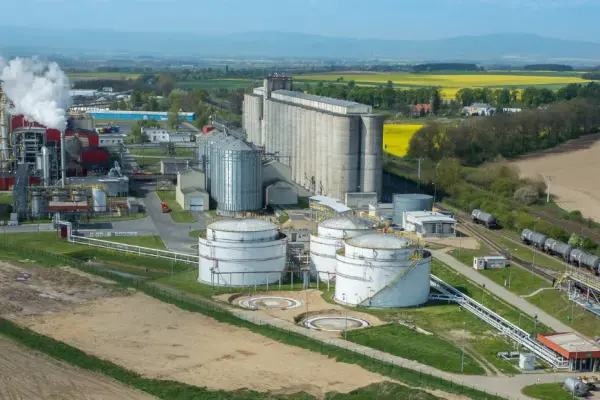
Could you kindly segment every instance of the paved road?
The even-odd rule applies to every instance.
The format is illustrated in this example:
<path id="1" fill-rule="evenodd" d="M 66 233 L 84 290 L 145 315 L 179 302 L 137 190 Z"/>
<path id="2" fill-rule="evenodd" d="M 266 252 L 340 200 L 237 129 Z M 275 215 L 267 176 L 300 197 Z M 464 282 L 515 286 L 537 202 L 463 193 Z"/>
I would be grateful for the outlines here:
<path id="1" fill-rule="evenodd" d="M 469 279 L 479 284 L 485 284 L 486 289 L 508 303 L 532 316 L 537 315 L 540 322 L 558 332 L 570 332 L 574 330 L 558 320 L 527 301 L 504 288 L 483 275 L 447 254 L 439 251 L 431 251 L 433 257 L 441 261 Z"/>
<path id="2" fill-rule="evenodd" d="M 156 235 L 158 232 L 152 220 L 149 216 L 142 219 L 124 221 L 102 222 L 93 222 L 89 224 L 81 223 L 79 231 L 88 232 L 108 230 L 123 232 L 137 232 L 141 235 Z M 4 233 L 5 230 L 7 234 L 14 233 L 37 232 L 45 232 L 54 231 L 53 224 L 51 223 L 43 223 L 41 224 L 25 224 L 17 226 L 6 226 L 1 228 L 0 232 Z"/>
<path id="3" fill-rule="evenodd" d="M 177 252 L 193 254 L 197 254 L 198 250 L 191 247 L 198 244 L 197 239 L 190 237 L 189 233 L 193 230 L 198 230 L 205 229 L 206 225 L 203 213 L 195 213 L 197 223 L 178 223 L 174 222 L 169 213 L 163 213 L 158 195 L 148 186 L 144 186 L 140 191 L 140 195 L 143 196 L 143 200 L 147 211 L 164 243 L 168 249 Z"/>

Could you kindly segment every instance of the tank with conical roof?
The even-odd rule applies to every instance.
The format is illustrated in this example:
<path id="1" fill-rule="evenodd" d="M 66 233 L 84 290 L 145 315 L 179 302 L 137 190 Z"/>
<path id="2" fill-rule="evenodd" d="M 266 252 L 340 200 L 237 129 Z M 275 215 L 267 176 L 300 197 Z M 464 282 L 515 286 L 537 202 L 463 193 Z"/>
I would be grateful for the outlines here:
<path id="1" fill-rule="evenodd" d="M 199 238 L 199 282 L 220 286 L 232 286 L 261 285 L 278 282 L 281 278 L 285 267 L 287 242 L 285 235 L 279 232 L 275 224 L 259 219 L 228 219 L 215 222 L 208 226 L 205 234 L 201 234 Z"/>
<path id="2" fill-rule="evenodd" d="M 328 281 L 334 279 L 336 268 L 336 251 L 342 247 L 344 239 L 375 232 L 376 224 L 371 220 L 359 217 L 349 216 L 330 219 L 320 223 L 316 233 L 312 234 L 310 238 L 310 248 L 311 272 L 314 277 L 318 277 L 320 281 Z"/>
<path id="3" fill-rule="evenodd" d="M 422 304 L 428 301 L 430 286 L 430 273 L 431 255 L 419 248 L 417 244 L 405 237 L 401 236 L 377 233 L 373 233 L 344 240 L 344 248 L 337 251 L 336 256 L 337 263 L 336 274 L 335 300 L 344 304 L 371 307 L 410 307 Z"/>

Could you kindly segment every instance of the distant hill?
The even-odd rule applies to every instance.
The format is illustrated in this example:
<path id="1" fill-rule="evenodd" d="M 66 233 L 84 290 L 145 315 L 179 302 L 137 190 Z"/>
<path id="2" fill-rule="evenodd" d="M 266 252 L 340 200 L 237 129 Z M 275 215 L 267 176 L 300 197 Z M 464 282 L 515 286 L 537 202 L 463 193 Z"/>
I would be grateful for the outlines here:
<path id="1" fill-rule="evenodd" d="M 480 36 L 466 36 L 440 40 L 384 40 L 343 38 L 294 33 L 266 32 L 250 32 L 216 36 L 198 35 L 193 33 L 119 32 L 104 30 L 70 30 L 30 28 L 18 30 L 18 36 L 14 27 L 0 26 L 0 49 L 5 53 L 44 53 L 53 52 L 70 53 L 119 54 L 154 56 L 240 57 L 280 58 L 284 57 L 342 59 L 373 59 L 392 58 L 407 62 L 498 62 L 518 64 L 564 61 L 597 65 L 600 60 L 600 43 L 577 41 L 549 38 L 528 34 L 499 34 Z"/>

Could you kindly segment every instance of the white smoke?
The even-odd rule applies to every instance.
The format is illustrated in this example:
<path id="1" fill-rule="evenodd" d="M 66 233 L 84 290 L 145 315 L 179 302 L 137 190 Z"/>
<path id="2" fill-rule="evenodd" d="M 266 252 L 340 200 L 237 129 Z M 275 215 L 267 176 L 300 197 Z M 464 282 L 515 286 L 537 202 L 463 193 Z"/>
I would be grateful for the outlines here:
<path id="1" fill-rule="evenodd" d="M 67 76 L 55 62 L 46 63 L 36 58 L 14 58 L 7 63 L 0 57 L 0 80 L 2 80 L 2 89 L 6 96 L 14 105 L 14 114 L 23 114 L 27 120 L 37 122 L 49 128 L 65 130 L 67 121 L 67 111 L 72 102 L 69 94 L 70 84 Z"/>

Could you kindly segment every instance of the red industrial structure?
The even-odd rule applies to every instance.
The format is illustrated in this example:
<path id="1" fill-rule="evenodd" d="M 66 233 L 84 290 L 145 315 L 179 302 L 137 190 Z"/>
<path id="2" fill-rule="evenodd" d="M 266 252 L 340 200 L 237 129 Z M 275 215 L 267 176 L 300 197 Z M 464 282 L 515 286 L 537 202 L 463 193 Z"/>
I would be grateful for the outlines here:
<path id="1" fill-rule="evenodd" d="M 600 345 L 590 341 L 574 333 L 570 332 L 566 333 L 537 334 L 538 341 L 569 360 L 571 370 L 588 371 L 596 371 L 600 369 Z"/>

